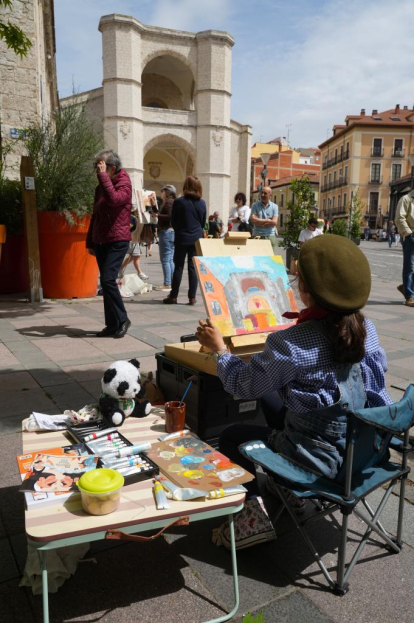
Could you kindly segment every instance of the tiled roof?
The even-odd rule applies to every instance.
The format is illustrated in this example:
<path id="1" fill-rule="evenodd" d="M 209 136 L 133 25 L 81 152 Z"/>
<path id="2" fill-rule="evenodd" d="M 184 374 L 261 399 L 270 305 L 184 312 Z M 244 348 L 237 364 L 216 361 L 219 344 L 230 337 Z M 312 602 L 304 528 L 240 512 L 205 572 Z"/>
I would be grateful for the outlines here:
<path id="1" fill-rule="evenodd" d="M 373 110 L 371 115 L 365 113 L 358 115 L 347 115 L 346 120 L 346 125 L 334 125 L 335 134 L 318 146 L 322 148 L 340 136 L 357 126 L 370 126 L 405 127 L 409 128 L 414 126 L 414 109 L 396 107 L 385 111 L 381 111 Z"/>
<path id="2" fill-rule="evenodd" d="M 303 174 L 298 174 L 296 175 L 288 176 L 281 178 L 269 186 L 272 188 L 285 185 L 290 184 L 292 180 L 299 179 L 301 178 Z M 315 173 L 310 173 L 305 175 L 308 177 L 310 182 L 313 183 L 319 183 L 319 174 Z"/>

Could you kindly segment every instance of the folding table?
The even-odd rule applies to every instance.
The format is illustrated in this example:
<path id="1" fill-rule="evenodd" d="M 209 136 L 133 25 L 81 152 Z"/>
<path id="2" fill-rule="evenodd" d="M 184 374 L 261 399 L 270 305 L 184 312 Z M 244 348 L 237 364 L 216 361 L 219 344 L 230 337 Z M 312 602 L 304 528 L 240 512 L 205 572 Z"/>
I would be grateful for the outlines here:
<path id="1" fill-rule="evenodd" d="M 189 522 L 228 516 L 231 538 L 231 554 L 235 601 L 231 612 L 206 623 L 217 623 L 230 620 L 238 610 L 239 600 L 238 582 L 233 515 L 243 509 L 244 494 L 230 496 L 217 500 L 195 500 L 184 502 L 171 500 L 169 509 L 157 510 L 153 496 L 151 479 L 123 487 L 121 501 L 117 510 L 107 515 L 99 516 L 89 515 L 82 510 L 80 494 L 75 493 L 63 503 L 58 503 L 27 510 L 25 517 L 28 543 L 38 550 L 42 572 L 43 622 L 49 623 L 47 551 L 61 547 L 110 538 L 114 529 L 130 534 L 161 529 L 176 520 L 187 518 Z M 156 407 L 150 415 L 142 419 L 128 418 L 122 427 L 122 433 L 132 442 L 146 441 L 155 442 L 164 431 L 163 409 Z M 36 451 L 67 445 L 70 439 L 65 431 L 35 432 L 23 431 L 23 452 Z"/>

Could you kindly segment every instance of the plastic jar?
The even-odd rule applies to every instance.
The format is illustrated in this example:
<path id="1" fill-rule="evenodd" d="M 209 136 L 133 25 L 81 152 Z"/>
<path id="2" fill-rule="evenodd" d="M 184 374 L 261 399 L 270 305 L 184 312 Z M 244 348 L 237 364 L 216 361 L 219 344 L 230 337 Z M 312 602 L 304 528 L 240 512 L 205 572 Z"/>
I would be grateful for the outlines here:
<path id="1" fill-rule="evenodd" d="M 83 509 L 88 513 L 94 515 L 103 515 L 108 514 L 114 511 L 118 508 L 120 502 L 121 490 L 124 484 L 124 477 L 118 472 L 112 469 L 104 468 L 99 468 L 84 473 L 78 482 L 78 487 L 81 493 L 82 503 Z"/>

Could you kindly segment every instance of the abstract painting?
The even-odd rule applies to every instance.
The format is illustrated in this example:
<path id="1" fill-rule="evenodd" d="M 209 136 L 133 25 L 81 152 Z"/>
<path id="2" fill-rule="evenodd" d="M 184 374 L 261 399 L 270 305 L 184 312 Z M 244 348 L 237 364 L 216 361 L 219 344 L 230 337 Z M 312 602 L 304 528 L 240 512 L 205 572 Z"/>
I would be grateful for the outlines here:
<path id="1" fill-rule="evenodd" d="M 230 336 L 274 331 L 294 325 L 296 321 L 283 317 L 284 312 L 298 312 L 294 295 L 290 285 L 284 264 L 281 256 L 221 256 L 211 257 L 197 256 L 194 260 L 202 294 L 208 315 L 224 336 Z"/>

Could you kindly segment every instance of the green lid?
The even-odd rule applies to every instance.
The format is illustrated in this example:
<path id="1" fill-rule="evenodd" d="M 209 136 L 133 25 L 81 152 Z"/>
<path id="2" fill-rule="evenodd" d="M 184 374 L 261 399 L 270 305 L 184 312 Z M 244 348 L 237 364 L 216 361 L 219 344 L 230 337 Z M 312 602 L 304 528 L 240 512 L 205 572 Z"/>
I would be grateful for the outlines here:
<path id="1" fill-rule="evenodd" d="M 108 493 L 116 490 L 122 487 L 124 483 L 124 478 L 120 473 L 115 470 L 106 468 L 100 468 L 88 471 L 83 474 L 77 483 L 80 490 L 89 493 L 97 494 L 102 493 Z"/>

